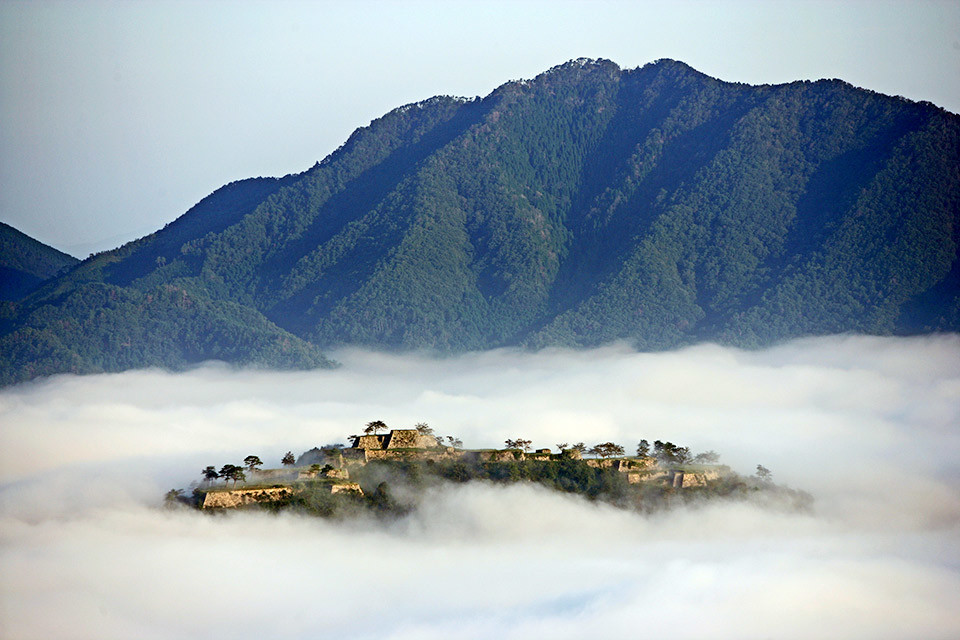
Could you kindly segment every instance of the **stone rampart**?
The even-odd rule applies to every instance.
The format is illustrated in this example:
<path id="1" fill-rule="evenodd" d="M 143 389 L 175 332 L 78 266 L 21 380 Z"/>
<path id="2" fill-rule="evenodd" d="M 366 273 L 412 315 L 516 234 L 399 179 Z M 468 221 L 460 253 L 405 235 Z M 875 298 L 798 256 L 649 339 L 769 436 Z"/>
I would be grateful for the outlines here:
<path id="1" fill-rule="evenodd" d="M 587 465 L 596 468 L 612 469 L 624 473 L 638 471 L 656 466 L 655 461 L 651 459 L 639 459 L 625 458 L 599 459 L 594 458 L 586 460 Z"/>
<path id="2" fill-rule="evenodd" d="M 438 443 L 435 437 L 420 434 L 416 429 L 392 430 L 388 434 L 377 435 L 364 435 L 356 437 L 351 448 L 366 450 L 391 449 L 426 449 L 438 447 Z"/>
<path id="3" fill-rule="evenodd" d="M 271 487 L 273 488 L 241 489 L 209 491 L 205 495 L 201 508 L 205 509 L 212 508 L 233 508 L 252 503 L 267 502 L 275 501 L 291 495 L 292 491 L 289 487 Z"/>
<path id="4" fill-rule="evenodd" d="M 362 435 L 357 437 L 354 441 L 352 447 L 358 449 L 384 449 L 385 443 L 389 436 L 385 434 L 382 435 Z"/>
<path id="5" fill-rule="evenodd" d="M 432 448 L 437 446 L 437 441 L 434 437 L 422 435 L 414 428 L 409 430 L 392 430 L 385 444 L 385 448 L 389 449 L 408 448 Z"/>
<path id="6" fill-rule="evenodd" d="M 365 450 L 365 461 L 376 460 L 411 460 L 426 461 L 431 460 L 438 461 L 459 458 L 464 452 L 450 448 L 425 450 L 419 449 L 397 449 L 375 450 Z"/>
<path id="7" fill-rule="evenodd" d="M 683 477 L 681 483 L 682 488 L 704 486 L 708 483 L 719 479 L 721 474 L 716 470 L 707 470 L 702 472 L 689 472 L 683 473 Z"/>
<path id="8" fill-rule="evenodd" d="M 363 492 L 359 484 L 354 482 L 352 483 L 343 482 L 341 483 L 336 483 L 329 485 L 331 494 L 344 493 L 356 493 L 362 496 Z"/>
<path id="9" fill-rule="evenodd" d="M 480 462 L 508 462 L 521 461 L 526 459 L 526 455 L 521 450 L 472 450 L 463 451 L 462 454 L 468 459 Z"/>

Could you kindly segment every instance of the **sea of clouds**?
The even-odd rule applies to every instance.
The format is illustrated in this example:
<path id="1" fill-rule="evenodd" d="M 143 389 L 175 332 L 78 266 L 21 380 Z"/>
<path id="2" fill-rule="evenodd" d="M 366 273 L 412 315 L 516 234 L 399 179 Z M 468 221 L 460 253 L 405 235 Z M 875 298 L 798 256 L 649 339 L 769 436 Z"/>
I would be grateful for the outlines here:
<path id="1" fill-rule="evenodd" d="M 924 338 L 835 337 L 803 340 L 755 353 L 704 345 L 667 353 L 639 354 L 618 346 L 588 351 L 492 352 L 442 359 L 348 351 L 333 354 L 344 364 L 339 370 L 279 373 L 208 365 L 180 375 L 155 370 L 93 376 L 63 376 L 0 390 L 0 638 L 61 638 L 579 638 L 597 635 L 655 635 L 676 638 L 958 638 L 960 629 L 960 335 Z M 632 450 L 640 438 L 670 440 L 698 451 L 717 450 L 725 463 L 747 476 L 761 463 L 773 471 L 775 480 L 810 492 L 815 500 L 812 512 L 796 513 L 748 502 L 718 502 L 644 516 L 530 486 L 471 485 L 436 490 L 417 513 L 396 522 L 332 522 L 306 517 L 243 512 L 219 516 L 161 508 L 163 493 L 199 479 L 203 466 L 239 462 L 250 453 L 277 467 L 282 453 L 345 440 L 376 418 L 397 429 L 422 421 L 475 447 L 500 447 L 506 438 L 529 437 L 537 448 L 564 442 L 617 442 Z"/>

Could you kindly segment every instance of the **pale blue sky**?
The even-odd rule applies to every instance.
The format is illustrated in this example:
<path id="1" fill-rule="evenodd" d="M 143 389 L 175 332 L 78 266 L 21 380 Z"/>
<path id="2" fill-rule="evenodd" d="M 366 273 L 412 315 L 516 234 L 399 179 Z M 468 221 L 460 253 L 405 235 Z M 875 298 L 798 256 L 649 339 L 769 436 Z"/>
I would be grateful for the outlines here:
<path id="1" fill-rule="evenodd" d="M 0 1 L 0 219 L 35 237 L 76 255 L 113 247 L 163 226 L 222 184 L 249 176 L 278 175 L 303 170 L 335 149 L 353 130 L 397 106 L 439 94 L 482 96 L 509 79 L 529 78 L 572 57 L 605 57 L 628 69 L 668 56 L 723 80 L 762 83 L 837 77 L 873 90 L 927 101 L 960 113 L 960 1 L 676 1 L 672 2 L 566 1 L 136 2 L 18 2 Z"/>

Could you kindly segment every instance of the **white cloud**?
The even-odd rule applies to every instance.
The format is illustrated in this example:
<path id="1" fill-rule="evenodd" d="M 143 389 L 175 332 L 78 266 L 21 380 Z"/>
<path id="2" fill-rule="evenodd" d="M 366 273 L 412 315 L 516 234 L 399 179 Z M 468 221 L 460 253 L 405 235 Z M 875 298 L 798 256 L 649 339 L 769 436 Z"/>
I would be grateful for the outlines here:
<path id="1" fill-rule="evenodd" d="M 766 351 L 744 352 L 704 345 L 670 353 L 636 354 L 618 346 L 587 352 L 492 352 L 439 360 L 348 351 L 336 355 L 346 364 L 338 371 L 274 373 L 207 366 L 182 375 L 153 371 L 86 377 L 62 377 L 0 391 L 0 636 L 12 638 L 338 637 L 347 638 L 574 638 L 604 632 L 699 637 L 953 638 L 959 636 L 960 548 L 960 336 L 923 339 L 843 337 L 799 341 Z M 614 439 L 631 449 L 642 436 L 718 451 L 738 470 L 748 474 L 758 462 L 772 469 L 777 479 L 815 494 L 813 513 L 790 513 L 749 503 L 721 503 L 644 517 L 527 486 L 495 487 L 482 484 L 439 490 L 413 516 L 395 523 L 332 523 L 309 518 L 244 514 L 221 517 L 157 509 L 163 491 L 199 478 L 200 468 L 256 453 L 273 465 L 281 454 L 343 439 L 374 418 L 399 428 L 422 420 L 475 446 L 497 446 L 507 437 L 527 436 L 543 447 L 562 441 Z"/>

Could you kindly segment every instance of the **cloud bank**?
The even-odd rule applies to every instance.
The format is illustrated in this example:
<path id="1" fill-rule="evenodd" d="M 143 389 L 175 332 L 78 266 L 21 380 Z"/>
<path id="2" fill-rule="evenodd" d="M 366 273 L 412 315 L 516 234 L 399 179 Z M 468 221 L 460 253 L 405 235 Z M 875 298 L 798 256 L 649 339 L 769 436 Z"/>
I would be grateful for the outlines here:
<path id="1" fill-rule="evenodd" d="M 951 638 L 960 636 L 960 370 L 960 336 L 919 339 L 842 337 L 801 340 L 767 351 L 747 352 L 705 345 L 669 353 L 637 354 L 619 346 L 584 352 L 552 351 L 530 354 L 504 350 L 444 359 L 347 351 L 335 354 L 345 367 L 335 371 L 276 373 L 209 365 L 184 374 L 149 371 L 86 377 L 64 376 L 0 391 L 0 637 L 11 638 L 339 637 L 344 638 L 577 638 L 597 634 L 667 634 L 675 638 Z M 771 468 L 776 480 L 813 493 L 813 513 L 788 513 L 748 503 L 718 503 L 644 517 L 531 487 L 474 485 L 437 490 L 417 514 L 389 525 L 246 513 L 221 517 L 158 509 L 163 492 L 199 479 L 202 466 L 236 461 L 253 452 L 274 466 L 284 451 L 343 441 L 373 418 L 401 428 L 426 420 L 440 433 L 460 436 L 468 446 L 500 446 L 505 438 L 528 437 L 536 446 L 614 440 L 632 449 L 640 438 L 670 440 L 698 451 L 716 449 L 733 468 L 748 475 L 758 463 Z"/>

